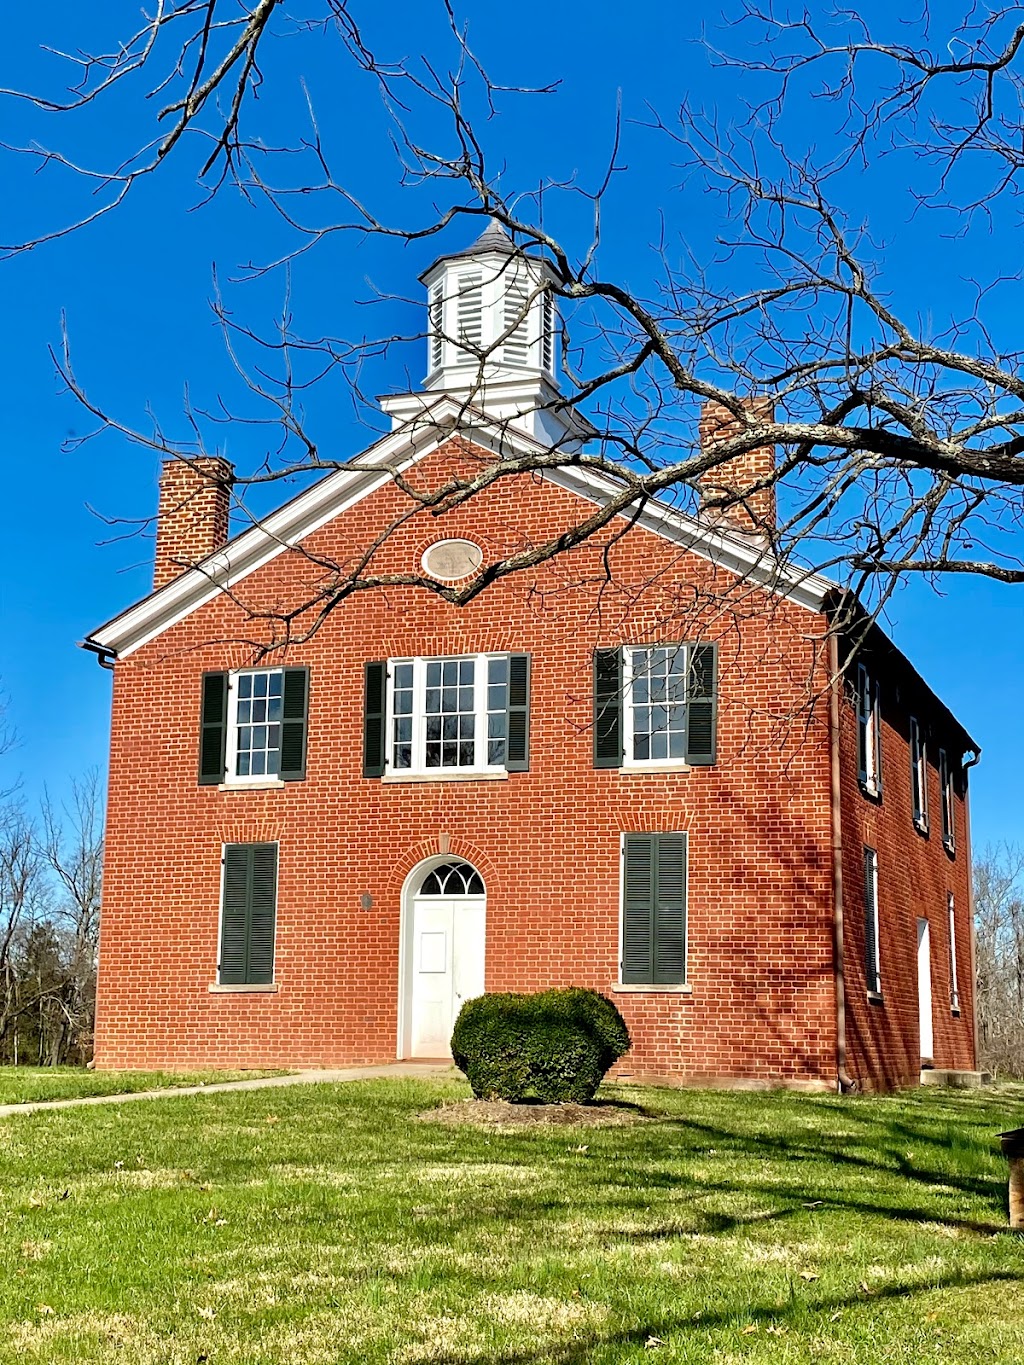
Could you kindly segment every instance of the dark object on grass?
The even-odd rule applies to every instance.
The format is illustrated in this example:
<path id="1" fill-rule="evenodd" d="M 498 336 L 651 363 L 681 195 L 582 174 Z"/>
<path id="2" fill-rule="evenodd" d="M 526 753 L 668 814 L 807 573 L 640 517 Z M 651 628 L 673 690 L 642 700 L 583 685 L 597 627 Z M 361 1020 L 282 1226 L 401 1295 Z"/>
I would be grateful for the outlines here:
<path id="1" fill-rule="evenodd" d="M 1024 1231 L 1024 1128 L 1004 1132 L 999 1135 L 1003 1152 L 1009 1163 L 1009 1219 L 1011 1229 Z"/>
<path id="2" fill-rule="evenodd" d="M 631 1047 L 627 1027 L 615 1005 L 595 990 L 565 987 L 536 994 L 496 993 L 478 997 L 464 1004 L 455 1025 L 451 1043 L 455 1063 L 466 1075 L 476 1098 L 518 1101 L 532 1095 L 546 1103 L 585 1103 L 593 1097 L 605 1073 Z"/>

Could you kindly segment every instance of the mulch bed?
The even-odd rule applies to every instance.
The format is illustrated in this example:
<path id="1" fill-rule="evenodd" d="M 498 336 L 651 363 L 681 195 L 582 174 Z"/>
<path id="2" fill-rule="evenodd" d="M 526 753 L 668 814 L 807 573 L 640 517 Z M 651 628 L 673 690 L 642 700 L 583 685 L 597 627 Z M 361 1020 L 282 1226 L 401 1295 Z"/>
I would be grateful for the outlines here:
<path id="1" fill-rule="evenodd" d="M 445 1104 L 417 1115 L 418 1120 L 449 1125 L 498 1126 L 584 1126 L 588 1127 L 621 1125 L 640 1121 L 647 1117 L 643 1112 L 631 1106 L 620 1104 L 544 1104 L 533 1102 L 516 1103 L 470 1099 Z"/>

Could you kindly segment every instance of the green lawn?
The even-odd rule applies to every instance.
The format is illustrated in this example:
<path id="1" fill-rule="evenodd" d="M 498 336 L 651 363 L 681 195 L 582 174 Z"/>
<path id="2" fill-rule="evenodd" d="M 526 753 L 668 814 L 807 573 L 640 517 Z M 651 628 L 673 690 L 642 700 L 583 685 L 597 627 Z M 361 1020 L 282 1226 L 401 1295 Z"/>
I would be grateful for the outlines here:
<path id="1" fill-rule="evenodd" d="M 282 1074 L 275 1071 L 203 1071 L 195 1072 L 131 1071 L 92 1071 L 76 1067 L 8 1067 L 0 1067 L 0 1105 L 128 1093 L 159 1088 L 196 1085 Z"/>
<path id="2" fill-rule="evenodd" d="M 991 1135 L 1024 1119 L 1024 1089 L 971 1094 L 926 1090 L 889 1098 L 738 1094 L 611 1088 L 608 1095 L 643 1106 L 655 1118 L 633 1126 L 485 1131 L 416 1123 L 415 1112 L 464 1091 L 458 1083 L 395 1080 L 192 1097 L 10 1117 L 0 1122 L 0 1362 L 125 1362 L 131 1365 L 475 1361 L 503 1365 L 643 1361 L 963 1365 L 1024 1360 L 1024 1241 L 1005 1231 L 1005 1166 Z"/>

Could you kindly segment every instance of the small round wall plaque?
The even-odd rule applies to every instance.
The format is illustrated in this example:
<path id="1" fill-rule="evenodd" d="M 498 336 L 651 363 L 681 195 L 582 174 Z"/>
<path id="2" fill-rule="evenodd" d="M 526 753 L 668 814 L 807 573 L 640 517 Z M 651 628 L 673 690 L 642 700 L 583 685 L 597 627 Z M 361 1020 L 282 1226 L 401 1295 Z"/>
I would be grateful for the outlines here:
<path id="1" fill-rule="evenodd" d="M 483 558 L 482 549 L 472 542 L 462 539 L 450 539 L 434 543 L 424 552 L 421 563 L 424 570 L 431 577 L 444 582 L 450 582 L 471 576 L 480 568 Z"/>

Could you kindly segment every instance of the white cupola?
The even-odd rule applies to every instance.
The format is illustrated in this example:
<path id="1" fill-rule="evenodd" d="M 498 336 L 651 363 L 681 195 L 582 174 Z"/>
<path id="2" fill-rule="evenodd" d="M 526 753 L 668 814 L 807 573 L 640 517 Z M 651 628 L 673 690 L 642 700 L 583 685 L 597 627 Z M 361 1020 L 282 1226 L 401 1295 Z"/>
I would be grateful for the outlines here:
<path id="1" fill-rule="evenodd" d="M 561 405 L 556 379 L 557 319 L 554 294 L 548 286 L 558 279 L 550 262 L 517 246 L 500 223 L 494 219 L 471 247 L 437 259 L 420 277 L 426 289 L 428 366 L 423 393 L 386 396 L 380 400 L 396 426 L 414 419 L 438 394 L 446 394 L 492 418 L 511 423 L 547 444 L 575 449 L 594 433 L 589 423 L 570 407 Z"/>

